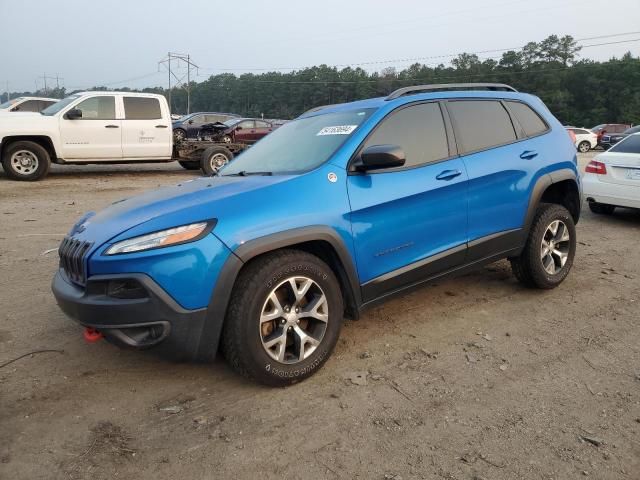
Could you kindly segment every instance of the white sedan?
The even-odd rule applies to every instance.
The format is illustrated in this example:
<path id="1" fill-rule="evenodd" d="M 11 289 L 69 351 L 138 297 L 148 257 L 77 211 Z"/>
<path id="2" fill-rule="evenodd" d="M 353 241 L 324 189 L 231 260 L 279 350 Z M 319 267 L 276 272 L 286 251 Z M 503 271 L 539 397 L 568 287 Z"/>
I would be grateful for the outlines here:
<path id="1" fill-rule="evenodd" d="M 592 212 L 600 214 L 611 214 L 617 206 L 633 208 L 640 208 L 640 133 L 630 135 L 603 153 L 598 155 L 586 166 L 585 173 L 582 178 L 584 196 L 588 202 Z"/>
<path id="2" fill-rule="evenodd" d="M 583 128 L 569 127 L 565 127 L 574 133 L 576 138 L 575 145 L 578 151 L 585 153 L 597 146 L 598 135 L 591 131 Z"/>

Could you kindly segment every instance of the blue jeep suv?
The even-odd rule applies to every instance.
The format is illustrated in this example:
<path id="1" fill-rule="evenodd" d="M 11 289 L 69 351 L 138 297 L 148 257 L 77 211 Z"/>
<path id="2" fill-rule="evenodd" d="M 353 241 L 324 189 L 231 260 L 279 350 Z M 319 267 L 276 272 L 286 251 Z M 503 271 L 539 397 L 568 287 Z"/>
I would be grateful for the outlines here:
<path id="1" fill-rule="evenodd" d="M 515 276 L 525 285 L 547 289 L 559 285 L 570 271 L 576 248 L 575 224 L 580 216 L 581 194 L 575 150 L 565 130 L 538 98 L 499 84 L 452 84 L 405 87 L 386 97 L 316 108 L 289 122 L 245 152 L 213 176 L 199 178 L 114 203 L 98 213 L 89 213 L 78 221 L 59 247 L 60 267 L 53 280 L 53 291 L 61 309 L 96 338 L 103 336 L 122 347 L 149 348 L 183 359 L 210 360 L 219 348 L 236 371 L 268 385 L 281 386 L 304 379 L 319 369 L 334 349 L 344 317 L 357 319 L 364 308 L 414 286 L 506 258 L 510 260 Z"/>

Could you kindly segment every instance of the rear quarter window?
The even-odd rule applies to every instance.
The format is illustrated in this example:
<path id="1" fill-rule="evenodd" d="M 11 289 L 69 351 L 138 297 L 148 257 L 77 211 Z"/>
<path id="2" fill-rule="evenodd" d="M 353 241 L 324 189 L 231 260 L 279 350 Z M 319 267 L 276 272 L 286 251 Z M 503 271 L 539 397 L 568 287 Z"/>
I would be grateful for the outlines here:
<path id="1" fill-rule="evenodd" d="M 474 100 L 450 101 L 447 106 L 452 118 L 456 132 L 456 140 L 462 153 L 469 153 L 513 142 L 517 139 L 513 125 L 507 112 L 499 101 Z"/>
<path id="2" fill-rule="evenodd" d="M 161 119 L 162 117 L 160 103 L 157 98 L 135 97 L 124 97 L 125 119 L 130 120 L 140 120 Z"/>
<path id="3" fill-rule="evenodd" d="M 508 101 L 507 104 L 510 110 L 516 118 L 518 122 L 523 129 L 525 134 L 530 137 L 538 135 L 547 131 L 548 127 L 539 115 L 529 106 L 520 102 Z M 584 134 L 588 132 L 581 129 L 573 129 L 574 133 L 579 134 Z"/>

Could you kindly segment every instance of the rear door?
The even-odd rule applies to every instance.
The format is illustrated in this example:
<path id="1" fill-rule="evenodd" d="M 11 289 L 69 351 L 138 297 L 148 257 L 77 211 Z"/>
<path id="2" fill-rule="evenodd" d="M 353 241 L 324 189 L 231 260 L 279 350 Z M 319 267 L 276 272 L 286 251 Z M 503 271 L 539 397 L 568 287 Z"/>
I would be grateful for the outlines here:
<path id="1" fill-rule="evenodd" d="M 467 230 L 467 176 L 462 160 L 457 158 L 448 139 L 441 107 L 436 101 L 402 107 L 388 115 L 376 128 L 361 148 L 377 145 L 389 144 L 401 146 L 405 154 L 407 163 L 401 168 L 349 174 L 347 184 L 352 213 L 351 218 L 358 271 L 363 285 L 363 298 L 367 301 L 391 291 L 409 286 L 462 263 L 465 258 Z"/>
<path id="2" fill-rule="evenodd" d="M 270 123 L 260 120 L 255 120 L 255 133 L 254 137 L 255 141 L 259 140 L 270 133 L 272 131 L 272 127 Z"/>
<path id="3" fill-rule="evenodd" d="M 66 113 L 60 117 L 60 133 L 62 145 L 62 159 L 89 159 L 122 160 L 122 131 L 121 126 L 122 120 L 118 119 L 116 112 L 116 97 L 112 95 L 97 95 L 86 98 L 66 110 L 77 109 L 82 112 L 82 118 L 72 120 L 67 118 Z"/>
<path id="4" fill-rule="evenodd" d="M 468 261 L 474 261 L 520 246 L 522 238 L 522 229 L 529 201 L 530 187 L 543 159 L 548 153 L 543 141 L 533 139 L 521 141 L 524 133 L 518 134 L 505 104 L 498 100 L 452 100 L 446 103 L 455 131 L 457 144 L 468 173 L 469 244 Z M 510 108 L 521 116 L 533 136 L 549 129 L 541 118 L 526 105 L 519 102 L 509 102 Z"/>
<path id="5" fill-rule="evenodd" d="M 124 110 L 124 118 L 122 122 L 122 142 L 123 158 L 128 159 L 141 159 L 170 158 L 172 147 L 172 131 L 169 116 L 163 113 L 161 103 L 157 97 L 148 97 L 128 96 L 124 95 L 122 98 Z"/>

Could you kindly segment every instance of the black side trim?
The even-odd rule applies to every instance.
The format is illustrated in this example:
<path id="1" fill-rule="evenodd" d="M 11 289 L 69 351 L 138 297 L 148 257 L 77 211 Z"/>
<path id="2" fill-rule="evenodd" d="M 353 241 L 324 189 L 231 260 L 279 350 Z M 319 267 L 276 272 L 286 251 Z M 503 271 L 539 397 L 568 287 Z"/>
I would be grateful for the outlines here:
<path id="1" fill-rule="evenodd" d="M 437 280 L 461 275 L 475 270 L 484 265 L 489 264 L 501 259 L 510 257 L 518 254 L 518 250 L 514 249 L 500 252 L 492 255 L 472 262 L 460 264 L 460 265 L 432 275 L 412 284 L 406 286 L 389 292 L 367 301 L 362 305 L 361 309 L 369 308 L 385 301 L 390 297 L 403 293 L 409 292 L 425 283 Z"/>
<path id="2" fill-rule="evenodd" d="M 496 233 L 476 239 L 468 243 L 468 248 L 466 262 L 474 262 L 490 256 L 495 252 L 501 252 L 516 249 L 521 249 L 524 245 L 526 238 L 523 234 L 523 229 L 517 228 Z"/>
<path id="3" fill-rule="evenodd" d="M 536 182 L 531 192 L 524 223 L 524 236 L 527 237 L 534 216 L 544 191 L 553 183 L 551 176 L 548 174 L 543 174 Z"/>
<path id="4" fill-rule="evenodd" d="M 398 291 L 423 282 L 431 276 L 439 272 L 453 268 L 463 263 L 466 255 L 467 245 L 463 244 L 392 271 L 370 280 L 362 285 L 363 299 L 365 303 L 386 295 L 391 292 Z"/>

